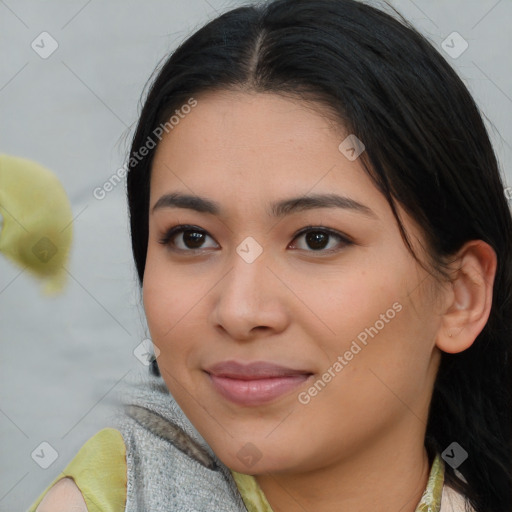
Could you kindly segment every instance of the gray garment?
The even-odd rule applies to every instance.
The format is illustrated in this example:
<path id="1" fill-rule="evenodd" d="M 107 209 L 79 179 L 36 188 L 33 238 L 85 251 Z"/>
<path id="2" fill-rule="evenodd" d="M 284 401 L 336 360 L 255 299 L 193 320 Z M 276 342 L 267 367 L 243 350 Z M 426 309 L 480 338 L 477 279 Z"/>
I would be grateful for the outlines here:
<path id="1" fill-rule="evenodd" d="M 246 508 L 230 471 L 216 456 L 185 415 L 169 392 L 162 378 L 149 375 L 146 379 L 138 383 L 127 383 L 121 393 L 125 411 L 116 417 L 113 426 L 121 432 L 126 446 L 127 460 L 127 498 L 125 512 L 247 512 Z"/>

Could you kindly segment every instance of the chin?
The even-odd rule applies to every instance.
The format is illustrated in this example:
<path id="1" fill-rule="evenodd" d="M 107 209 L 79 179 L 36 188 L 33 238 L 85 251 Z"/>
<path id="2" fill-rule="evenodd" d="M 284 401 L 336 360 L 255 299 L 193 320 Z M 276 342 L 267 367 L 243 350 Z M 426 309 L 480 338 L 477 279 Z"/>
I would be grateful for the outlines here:
<path id="1" fill-rule="evenodd" d="M 231 441 L 229 445 L 224 447 L 212 446 L 213 450 L 219 459 L 229 468 L 240 473 L 253 475 L 285 472 L 296 466 L 297 462 L 294 458 L 295 450 L 288 453 L 277 452 L 275 447 L 269 444 L 248 441 Z"/>

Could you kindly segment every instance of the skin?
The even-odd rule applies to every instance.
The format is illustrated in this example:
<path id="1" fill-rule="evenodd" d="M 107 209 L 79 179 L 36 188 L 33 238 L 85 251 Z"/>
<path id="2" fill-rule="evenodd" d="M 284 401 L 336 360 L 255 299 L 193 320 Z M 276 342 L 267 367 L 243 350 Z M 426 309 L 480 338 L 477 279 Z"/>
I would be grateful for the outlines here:
<path id="1" fill-rule="evenodd" d="M 488 319 L 495 266 L 495 254 L 484 242 L 467 243 L 453 260 L 453 281 L 440 281 L 421 267 L 405 246 L 388 203 L 363 170 L 360 159 L 351 162 L 337 148 L 349 133 L 331 121 L 320 106 L 276 95 L 236 91 L 220 91 L 197 96 L 198 104 L 158 143 L 151 176 L 148 253 L 143 283 L 143 300 L 152 339 L 159 351 L 158 361 L 165 383 L 192 423 L 228 468 L 255 476 L 275 512 L 289 510 L 414 511 L 426 485 L 430 468 L 424 444 L 427 414 L 441 351 L 458 352 L 470 346 Z M 212 386 L 204 369 L 215 363 L 232 359 L 242 362 L 261 360 L 313 372 L 307 383 L 263 406 L 242 406 L 226 401 Z M 371 214 L 347 208 L 320 208 L 294 212 L 277 219 L 267 213 L 272 202 L 313 193 L 337 193 L 369 207 Z M 298 394 L 307 390 L 347 351 L 358 334 L 373 325 L 397 302 L 401 308 L 308 404 L 299 403 Z M 160 197 L 173 192 L 202 196 L 220 204 L 220 216 L 172 206 L 152 209 Z M 345 244 L 332 235 L 325 240 L 326 249 L 314 250 L 304 235 L 294 235 L 307 225 L 332 229 L 354 241 Z M 202 242 L 192 246 L 179 232 L 167 246 L 160 242 L 170 227 L 191 223 L 207 233 Z M 424 238 L 420 228 L 400 207 L 398 211 L 420 257 Z M 253 237 L 264 251 L 250 264 L 235 249 L 248 237 Z M 236 455 L 248 442 L 257 462 L 250 466 Z"/>
<path id="2" fill-rule="evenodd" d="M 79 489 L 75 483 L 71 478 L 63 478 L 57 482 L 45 496 L 37 508 L 35 512 L 88 512 L 86 503 Z"/>

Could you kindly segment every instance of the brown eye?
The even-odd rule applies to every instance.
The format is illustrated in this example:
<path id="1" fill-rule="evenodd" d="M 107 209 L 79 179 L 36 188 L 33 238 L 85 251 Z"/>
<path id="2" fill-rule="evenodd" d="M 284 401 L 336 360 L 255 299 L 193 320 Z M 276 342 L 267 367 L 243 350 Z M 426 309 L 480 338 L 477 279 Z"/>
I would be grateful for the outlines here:
<path id="1" fill-rule="evenodd" d="M 323 232 L 310 232 L 305 235 L 305 240 L 308 246 L 313 249 L 316 250 L 324 249 L 329 240 L 329 235 Z"/>
<path id="2" fill-rule="evenodd" d="M 173 250 L 182 251 L 190 251 L 208 248 L 203 245 L 206 239 L 211 237 L 203 230 L 194 226 L 184 225 L 176 226 L 168 230 L 163 238 L 159 240 L 159 243 L 168 246 Z"/>
<path id="3" fill-rule="evenodd" d="M 317 251 L 320 252 L 333 252 L 353 243 L 348 238 L 332 230 L 324 228 L 310 226 L 302 230 L 295 236 L 294 240 L 303 238 L 306 245 L 301 247 L 295 247 L 297 248 L 311 252 Z"/>
<path id="4" fill-rule="evenodd" d="M 204 242 L 205 234 L 200 232 L 187 230 L 188 231 L 183 231 L 183 235 L 182 238 L 183 242 L 187 248 L 195 249 L 200 247 Z"/>

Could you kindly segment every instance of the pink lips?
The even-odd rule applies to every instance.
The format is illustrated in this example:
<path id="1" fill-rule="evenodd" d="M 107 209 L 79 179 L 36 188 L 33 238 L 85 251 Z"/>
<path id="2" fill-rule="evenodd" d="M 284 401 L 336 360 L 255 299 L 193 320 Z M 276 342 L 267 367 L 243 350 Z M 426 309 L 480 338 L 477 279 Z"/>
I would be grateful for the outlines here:
<path id="1" fill-rule="evenodd" d="M 223 396 L 229 400 L 240 405 L 256 406 L 266 403 L 292 390 L 307 380 L 313 374 L 305 370 L 298 370 L 262 361 L 255 362 L 248 364 L 241 364 L 234 361 L 226 361 L 211 366 L 206 370 L 215 389 Z"/>

